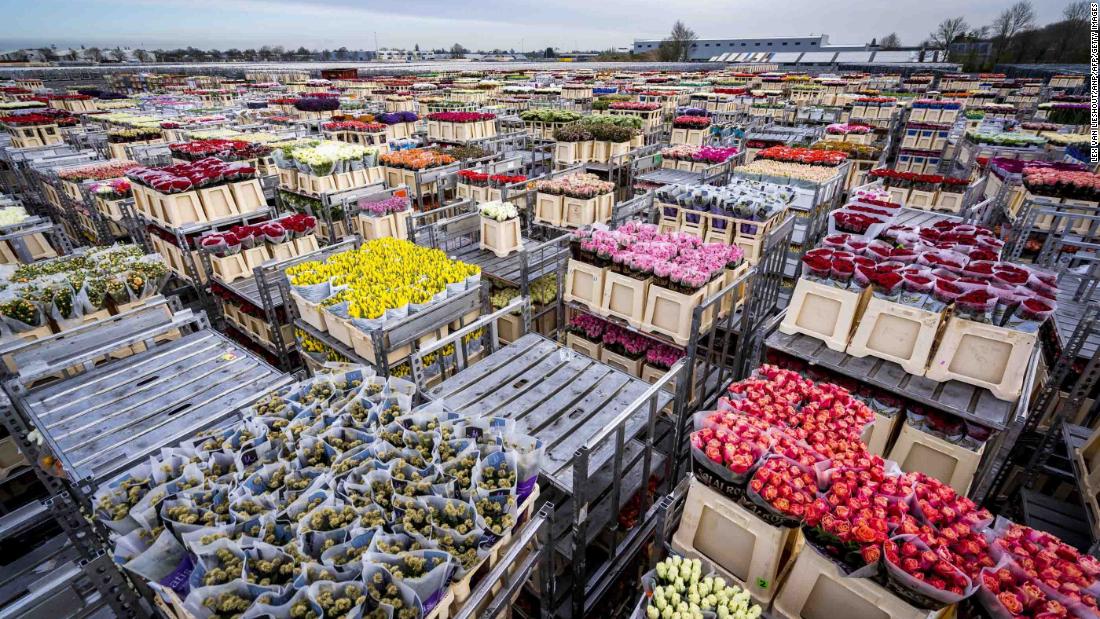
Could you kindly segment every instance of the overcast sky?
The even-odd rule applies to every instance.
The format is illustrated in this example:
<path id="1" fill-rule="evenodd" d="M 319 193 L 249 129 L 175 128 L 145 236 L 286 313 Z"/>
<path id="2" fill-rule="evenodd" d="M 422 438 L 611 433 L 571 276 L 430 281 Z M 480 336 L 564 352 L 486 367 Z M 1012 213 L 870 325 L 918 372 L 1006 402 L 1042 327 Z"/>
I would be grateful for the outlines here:
<path id="1" fill-rule="evenodd" d="M 918 44 L 943 18 L 963 15 L 971 25 L 989 24 L 1013 0 L 694 0 L 685 3 L 660 0 L 419 0 L 385 2 L 341 0 L 0 0 L 0 50 L 44 44 L 102 46 L 236 48 L 282 45 L 287 47 L 373 49 L 377 46 L 409 48 L 418 43 L 424 48 L 448 47 L 457 42 L 470 48 L 532 50 L 551 46 L 566 49 L 602 49 L 629 46 L 634 38 L 660 38 L 679 17 L 702 38 L 829 35 L 831 43 L 861 43 L 896 31 L 904 44 Z M 1057 20 L 1070 0 L 1033 0 L 1040 24 Z"/>

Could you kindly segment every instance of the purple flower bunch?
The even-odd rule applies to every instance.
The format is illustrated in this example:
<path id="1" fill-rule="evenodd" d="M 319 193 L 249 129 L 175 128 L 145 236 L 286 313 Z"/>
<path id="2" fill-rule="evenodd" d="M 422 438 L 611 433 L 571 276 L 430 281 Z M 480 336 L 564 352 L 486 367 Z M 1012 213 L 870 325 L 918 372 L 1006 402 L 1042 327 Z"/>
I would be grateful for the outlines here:
<path id="1" fill-rule="evenodd" d="M 403 212 L 411 206 L 408 197 L 396 196 L 392 196 L 384 200 L 372 201 L 360 200 L 358 207 L 364 212 L 373 217 L 381 217 L 393 213 Z"/>
<path id="2" fill-rule="evenodd" d="M 309 97 L 298 99 L 294 104 L 295 108 L 300 111 L 311 112 L 334 111 L 340 108 L 340 102 L 338 98 L 330 97 Z"/>
<path id="3" fill-rule="evenodd" d="M 666 370 L 671 368 L 685 354 L 683 350 L 660 343 L 656 343 L 646 351 L 646 361 L 651 365 Z"/>
<path id="4" fill-rule="evenodd" d="M 407 122 L 415 122 L 419 119 L 415 113 L 407 111 L 402 111 L 398 112 L 390 112 L 381 114 L 376 116 L 376 120 L 387 125 L 392 125 Z"/>
<path id="5" fill-rule="evenodd" d="M 677 107 L 676 112 L 677 116 L 697 116 L 704 117 L 708 115 L 708 113 L 705 109 L 697 107 L 689 107 L 685 106 L 683 107 Z"/>

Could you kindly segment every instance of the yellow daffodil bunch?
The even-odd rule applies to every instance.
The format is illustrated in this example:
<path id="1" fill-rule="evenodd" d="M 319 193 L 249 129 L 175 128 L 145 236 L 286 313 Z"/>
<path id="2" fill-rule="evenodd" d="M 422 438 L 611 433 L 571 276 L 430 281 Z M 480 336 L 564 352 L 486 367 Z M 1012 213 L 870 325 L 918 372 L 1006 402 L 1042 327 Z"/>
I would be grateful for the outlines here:
<path id="1" fill-rule="evenodd" d="M 383 238 L 366 242 L 359 249 L 334 255 L 324 261 L 306 262 L 286 269 L 292 286 L 310 286 L 327 282 L 334 286 L 344 287 L 330 304 L 348 301 L 348 315 L 353 318 L 374 319 L 382 317 L 387 309 L 397 309 L 413 304 L 422 305 L 428 303 L 449 284 L 462 284 L 469 278 L 480 273 L 480 267 L 452 260 L 443 251 L 418 246 L 406 240 Z"/>

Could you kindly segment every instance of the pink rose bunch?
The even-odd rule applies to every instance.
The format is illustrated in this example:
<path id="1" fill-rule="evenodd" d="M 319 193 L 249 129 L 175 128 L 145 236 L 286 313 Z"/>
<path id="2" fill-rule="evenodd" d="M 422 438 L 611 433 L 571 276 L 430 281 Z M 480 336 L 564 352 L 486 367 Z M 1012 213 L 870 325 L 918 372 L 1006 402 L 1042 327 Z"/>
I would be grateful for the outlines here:
<path id="1" fill-rule="evenodd" d="M 59 170 L 58 175 L 61 179 L 77 182 L 88 180 L 104 180 L 122 177 L 129 170 L 139 166 L 138 162 L 122 159 L 113 159 L 108 161 L 87 164 Z"/>
<path id="2" fill-rule="evenodd" d="M 407 197 L 394 195 L 383 200 L 375 201 L 360 200 L 358 207 L 372 217 L 381 217 L 393 213 L 403 212 L 409 209 L 410 205 L 410 201 Z"/>
<path id="3" fill-rule="evenodd" d="M 585 173 L 577 173 L 546 180 L 536 181 L 536 192 L 560 195 L 581 199 L 588 199 L 614 191 L 614 183 L 600 180 L 596 175 Z"/>
<path id="4" fill-rule="evenodd" d="M 682 145 L 675 145 L 661 150 L 662 158 L 679 161 L 696 161 L 711 164 L 723 163 L 738 153 L 738 147 L 722 147 Z"/>
<path id="5" fill-rule="evenodd" d="M 873 129 L 868 125 L 848 123 L 834 123 L 826 126 L 826 133 L 836 135 L 843 135 L 854 134 L 861 135 L 870 133 Z"/>

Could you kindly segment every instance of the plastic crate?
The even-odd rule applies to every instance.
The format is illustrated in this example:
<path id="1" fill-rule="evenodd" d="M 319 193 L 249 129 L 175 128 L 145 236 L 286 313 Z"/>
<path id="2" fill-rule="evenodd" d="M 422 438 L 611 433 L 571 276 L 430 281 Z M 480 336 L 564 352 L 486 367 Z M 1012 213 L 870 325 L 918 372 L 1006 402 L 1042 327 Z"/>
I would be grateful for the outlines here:
<path id="1" fill-rule="evenodd" d="M 852 329 L 860 315 L 870 296 L 870 291 L 866 289 L 861 292 L 842 289 L 806 279 L 801 277 L 795 286 L 788 309 L 779 329 L 784 334 L 802 333 L 823 341 L 832 350 L 843 352 L 847 347 Z"/>
<path id="2" fill-rule="evenodd" d="M 1005 328 L 952 316 L 948 321 L 925 376 L 939 382 L 954 380 L 989 389 L 1000 400 L 1013 401 L 1019 398 L 1028 364 L 1036 342 L 1036 334 Z"/>
<path id="3" fill-rule="evenodd" d="M 938 611 L 930 611 L 914 607 L 872 580 L 864 578 L 849 578 L 831 561 L 809 546 L 799 553 L 781 585 L 772 607 L 771 616 L 777 619 L 929 619 L 944 617 L 951 607 Z"/>
<path id="4" fill-rule="evenodd" d="M 904 472 L 920 471 L 949 485 L 961 495 L 966 495 L 979 465 L 984 448 L 974 451 L 924 432 L 904 422 L 898 437 L 887 458 L 896 461 Z"/>
<path id="5" fill-rule="evenodd" d="M 932 312 L 871 296 L 847 347 L 847 353 L 855 357 L 873 356 L 899 364 L 907 373 L 923 376 L 943 315 L 939 312 Z"/>
<path id="6" fill-rule="evenodd" d="M 680 527 L 673 536 L 671 544 L 674 551 L 690 558 L 697 558 L 728 581 L 738 583 L 751 594 L 755 602 L 766 607 L 776 594 L 780 576 L 785 568 L 797 555 L 802 544 L 800 531 L 796 528 L 775 527 L 764 522 L 751 512 L 693 478 L 690 483 Z"/>

